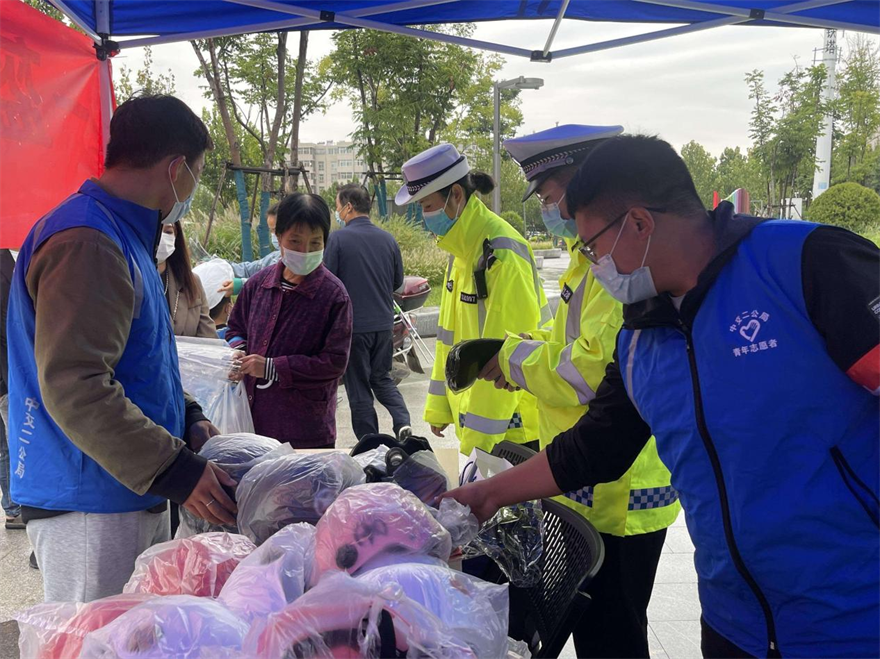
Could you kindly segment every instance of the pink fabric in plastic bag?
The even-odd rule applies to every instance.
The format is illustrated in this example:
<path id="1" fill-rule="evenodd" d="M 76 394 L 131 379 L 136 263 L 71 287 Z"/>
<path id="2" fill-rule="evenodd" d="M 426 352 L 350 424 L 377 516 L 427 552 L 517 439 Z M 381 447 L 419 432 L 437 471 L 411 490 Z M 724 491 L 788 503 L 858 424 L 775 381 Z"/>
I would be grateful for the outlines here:
<path id="1" fill-rule="evenodd" d="M 177 595 L 192 595 L 202 597 L 217 597 L 228 578 L 238 564 L 256 549 L 255 545 L 244 536 L 220 532 L 212 532 L 170 541 L 153 546 L 138 557 L 133 574 L 123 589 L 123 593 L 149 593 L 160 596 Z"/>
<path id="2" fill-rule="evenodd" d="M 19 650 L 21 658 L 32 659 L 78 659 L 85 636 L 89 633 L 105 626 L 134 607 L 154 597 L 149 594 L 121 594 L 86 603 L 54 602 L 40 604 L 21 613 L 16 616 L 19 626 Z"/>
<path id="3" fill-rule="evenodd" d="M 327 570 L 342 570 L 354 575 L 371 560 L 384 554 L 432 556 L 447 561 L 451 553 L 452 545 L 450 534 L 434 517 L 429 508 L 413 494 L 394 484 L 386 483 L 375 483 L 349 488 L 331 505 L 318 523 L 316 539 L 315 577 L 319 578 Z"/>
<path id="4" fill-rule="evenodd" d="M 318 585 L 282 611 L 271 615 L 251 628 L 243 647 L 245 656 L 261 659 L 286 659 L 290 657 L 320 659 L 347 657 L 376 658 L 404 652 L 407 656 L 440 659 L 471 659 L 475 656 L 469 647 L 456 639 L 439 619 L 423 607 L 405 596 L 400 588 L 392 584 L 380 587 L 358 581 L 343 573 L 335 572 L 326 576 Z M 383 647 L 380 629 L 384 626 L 386 632 L 393 629 L 394 648 Z"/>
<path id="5" fill-rule="evenodd" d="M 302 595 L 310 581 L 314 563 L 315 527 L 304 523 L 287 526 L 273 535 L 237 566 L 221 591 L 219 601 L 240 618 L 250 623 L 257 618 L 263 618 L 284 608 Z"/>
<path id="6" fill-rule="evenodd" d="M 132 609 L 101 629 L 88 635 L 83 644 L 82 659 L 240 659 L 243 640 L 248 630 L 248 625 L 236 617 L 215 600 L 183 595 L 168 597 L 154 598 Z"/>

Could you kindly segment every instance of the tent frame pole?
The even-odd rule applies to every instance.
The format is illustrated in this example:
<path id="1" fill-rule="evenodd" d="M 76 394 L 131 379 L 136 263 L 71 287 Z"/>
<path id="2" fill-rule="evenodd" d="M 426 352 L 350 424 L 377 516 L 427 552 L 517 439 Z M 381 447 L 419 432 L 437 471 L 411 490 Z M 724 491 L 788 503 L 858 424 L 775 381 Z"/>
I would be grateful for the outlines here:
<path id="1" fill-rule="evenodd" d="M 102 57 L 99 55 L 99 81 L 101 116 L 101 125 L 103 141 L 103 147 L 105 151 L 110 139 L 110 124 L 113 113 L 113 91 L 110 56 L 106 55 Z M 96 23 L 102 44 L 110 37 L 109 0 L 95 0 L 95 7 Z"/>
<path id="2" fill-rule="evenodd" d="M 637 43 L 641 43 L 733 25 L 744 23 L 763 18 L 747 10 L 727 12 L 727 16 L 721 18 L 699 22 L 638 35 L 605 41 L 556 51 L 551 54 L 554 59 L 611 49 Z M 806 1 L 777 8 L 773 14 L 779 18 L 773 20 L 788 20 L 788 12 L 801 11 L 812 8 L 837 4 L 843 0 L 806 0 Z M 682 8 L 697 9 L 695 5 L 687 0 L 636 0 L 649 4 L 667 4 L 677 6 L 682 2 Z M 721 13 L 718 5 L 707 5 L 714 8 L 712 13 Z M 822 19 L 814 19 L 818 22 Z"/>
<path id="3" fill-rule="evenodd" d="M 99 44 L 101 43 L 101 37 L 80 19 L 78 15 L 73 12 L 64 0 L 48 0 L 54 7 L 64 13 L 67 17 L 70 20 L 88 36 L 95 42 Z"/>
<path id="4" fill-rule="evenodd" d="M 880 33 L 880 27 L 866 26 L 856 26 L 844 21 L 840 21 L 791 15 L 793 12 L 809 10 L 842 3 L 847 0 L 807 0 L 796 5 L 790 5 L 770 11 L 763 11 L 759 15 L 746 8 L 727 7 L 722 5 L 697 3 L 692 0 L 635 0 L 643 3 L 699 11 L 745 17 L 755 20 L 759 16 L 760 20 L 777 22 L 806 27 L 866 31 Z"/>
<path id="5" fill-rule="evenodd" d="M 569 4 L 570 0 L 563 0 L 558 14 L 554 22 L 542 52 L 542 56 L 545 60 L 549 56 L 551 47 Z"/>
<path id="6" fill-rule="evenodd" d="M 120 48 L 128 48 L 148 46 L 192 40 L 244 34 L 240 28 L 231 27 L 158 37 L 150 37 L 131 39 L 119 43 Z M 406 0 L 406 1 L 371 7 L 352 11 L 349 15 L 354 16 L 368 16 L 454 2 L 459 0 Z M 300 18 L 280 20 L 249 26 L 248 33 L 255 32 L 286 30 L 309 27 L 315 25 L 321 24 L 323 20 L 317 19 L 300 17 Z"/>
<path id="7" fill-rule="evenodd" d="M 311 9 L 290 5 L 284 5 L 272 0 L 226 0 L 227 2 L 318 19 L 325 22 L 337 23 L 350 26 L 398 34 L 437 41 L 528 58 L 532 58 L 533 54 L 531 50 L 498 44 L 403 26 L 394 25 L 343 13 L 328 13 L 315 9 Z"/>

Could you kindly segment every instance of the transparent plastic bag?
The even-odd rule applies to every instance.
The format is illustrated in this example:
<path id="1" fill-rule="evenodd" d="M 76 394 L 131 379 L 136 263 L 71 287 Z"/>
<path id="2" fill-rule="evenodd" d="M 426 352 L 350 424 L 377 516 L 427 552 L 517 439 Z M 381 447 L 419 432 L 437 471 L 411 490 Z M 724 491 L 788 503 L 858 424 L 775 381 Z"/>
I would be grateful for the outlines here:
<path id="1" fill-rule="evenodd" d="M 288 444 L 283 444 L 272 438 L 246 433 L 225 435 L 217 435 L 208 440 L 199 452 L 199 455 L 214 462 L 221 467 L 238 483 L 249 470 L 259 462 L 294 453 L 294 449 Z M 215 525 L 196 516 L 182 506 L 180 512 L 180 524 L 174 538 L 184 538 L 203 533 L 224 531 L 231 533 L 239 533 L 238 526 Z"/>
<path id="2" fill-rule="evenodd" d="M 301 596 L 310 581 L 314 563 L 315 527 L 301 523 L 287 526 L 273 535 L 236 567 L 221 591 L 219 601 L 240 618 L 249 623 L 281 610 Z"/>
<path id="3" fill-rule="evenodd" d="M 89 633 L 105 626 L 132 608 L 154 597 L 149 594 L 121 594 L 86 603 L 56 602 L 39 604 L 20 613 L 15 617 L 19 626 L 19 656 L 28 659 L 79 659 L 84 638 Z"/>
<path id="4" fill-rule="evenodd" d="M 451 535 L 434 517 L 430 509 L 411 493 L 392 483 L 374 483 L 350 488 L 344 491 L 318 522 L 316 540 L 315 577 L 319 579 L 328 570 L 342 570 L 354 575 L 372 560 L 386 554 L 431 556 L 448 562 L 452 548 Z"/>
<path id="5" fill-rule="evenodd" d="M 531 659 L 532 657 L 531 652 L 527 643 L 510 638 L 507 638 L 508 643 L 506 655 L 507 659 Z"/>
<path id="6" fill-rule="evenodd" d="M 88 634 L 83 644 L 82 659 L 230 659 L 240 657 L 243 640 L 249 627 L 219 603 L 211 599 L 181 595 L 152 599 L 130 610 L 100 630 Z"/>
<path id="7" fill-rule="evenodd" d="M 157 596 L 186 595 L 205 597 L 217 597 L 230 575 L 238 564 L 256 549 L 255 545 L 242 535 L 217 532 L 197 535 L 189 538 L 173 540 L 156 545 L 145 551 L 136 559 L 134 572 L 123 589 L 123 593 L 150 593 Z"/>
<path id="8" fill-rule="evenodd" d="M 492 659 L 503 656 L 507 650 L 509 607 L 508 586 L 488 583 L 477 578 L 454 570 L 438 559 L 425 559 L 423 563 L 405 562 L 372 569 L 361 574 L 357 579 L 378 589 L 389 584 L 398 585 L 406 597 L 424 607 L 442 621 L 457 639 L 466 643 L 477 657 Z"/>
<path id="9" fill-rule="evenodd" d="M 221 339 L 176 337 L 176 342 L 181 380 L 184 390 L 195 398 L 204 410 L 212 409 L 229 383 L 228 376 L 231 370 L 233 350 Z"/>
<path id="10" fill-rule="evenodd" d="M 480 529 L 479 523 L 475 516 L 471 514 L 470 508 L 461 504 L 452 498 L 442 499 L 438 509 L 431 508 L 432 513 L 437 521 L 450 533 L 453 548 L 463 547 L 475 539 Z"/>
<path id="11" fill-rule="evenodd" d="M 435 499 L 449 490 L 449 480 L 436 455 L 431 451 L 418 451 L 408 457 L 392 472 L 391 481 L 414 494 L 424 503 L 432 505 Z"/>
<path id="12" fill-rule="evenodd" d="M 227 435 L 231 434 L 248 433 L 253 434 L 255 430 L 245 386 L 243 382 L 233 383 L 228 381 L 211 407 L 203 408 L 206 417 L 219 429 L 221 434 Z"/>
<path id="13" fill-rule="evenodd" d="M 536 585 L 541 577 L 540 559 L 543 553 L 543 512 L 539 500 L 502 508 L 488 521 L 482 526 L 475 539 L 463 548 L 464 559 L 468 559 L 484 555 L 490 557 L 504 573 L 513 585 L 526 588 Z"/>
<path id="14" fill-rule="evenodd" d="M 389 450 L 389 446 L 381 445 L 376 448 L 370 450 L 356 455 L 350 456 L 363 468 L 371 467 L 379 473 L 384 475 L 386 472 L 386 465 L 385 458 Z"/>
<path id="15" fill-rule="evenodd" d="M 352 458 L 341 452 L 289 455 L 262 462 L 251 469 L 242 480 L 236 491 L 238 510 L 238 525 L 241 532 L 259 545 L 286 525 L 301 522 L 316 524 L 327 509 L 345 489 L 365 482 L 364 472 Z"/>
<path id="16" fill-rule="evenodd" d="M 379 657 L 400 656 L 441 659 L 470 659 L 476 656 L 467 644 L 457 639 L 442 621 L 422 606 L 405 596 L 401 588 L 394 584 L 373 585 L 354 579 L 343 573 L 336 572 L 328 575 L 315 587 L 285 609 L 252 626 L 244 644 L 244 654 L 255 659 L 334 659 L 342 657 L 375 659 Z"/>

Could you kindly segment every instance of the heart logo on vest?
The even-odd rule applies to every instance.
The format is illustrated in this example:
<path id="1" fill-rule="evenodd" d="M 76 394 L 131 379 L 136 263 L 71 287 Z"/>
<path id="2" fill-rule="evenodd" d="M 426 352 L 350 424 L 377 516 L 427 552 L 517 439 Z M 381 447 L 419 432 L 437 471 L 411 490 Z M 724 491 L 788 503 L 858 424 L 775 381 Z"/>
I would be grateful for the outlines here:
<path id="1" fill-rule="evenodd" d="M 747 324 L 742 326 L 739 331 L 740 335 L 751 343 L 753 343 L 761 328 L 761 324 L 759 321 L 752 319 Z"/>

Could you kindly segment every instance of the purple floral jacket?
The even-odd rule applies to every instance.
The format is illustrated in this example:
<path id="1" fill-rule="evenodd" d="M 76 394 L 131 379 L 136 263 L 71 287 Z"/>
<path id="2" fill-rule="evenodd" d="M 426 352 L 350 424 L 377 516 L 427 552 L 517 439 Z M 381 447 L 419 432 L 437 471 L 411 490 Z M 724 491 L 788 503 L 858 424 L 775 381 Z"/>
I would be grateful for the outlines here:
<path id="1" fill-rule="evenodd" d="M 284 265 L 280 262 L 248 279 L 234 306 L 228 322 L 227 341 L 234 347 L 246 342 L 248 353 L 272 358 L 279 378 L 271 383 L 248 375 L 244 380 L 252 412 L 256 432 L 300 448 L 316 448 L 333 447 L 336 437 L 335 413 L 338 383 L 348 363 L 352 331 L 352 305 L 343 284 L 321 264 L 292 291 L 282 291 L 281 280 Z"/>

